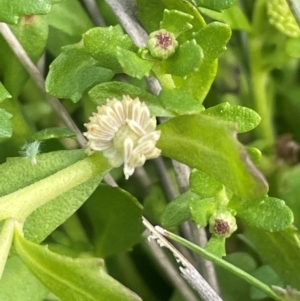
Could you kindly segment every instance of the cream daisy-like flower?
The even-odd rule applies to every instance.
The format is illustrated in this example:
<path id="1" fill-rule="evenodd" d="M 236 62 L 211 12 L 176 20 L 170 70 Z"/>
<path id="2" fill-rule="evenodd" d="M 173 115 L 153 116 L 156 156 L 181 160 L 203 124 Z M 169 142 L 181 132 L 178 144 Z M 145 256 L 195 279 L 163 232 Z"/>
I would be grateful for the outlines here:
<path id="1" fill-rule="evenodd" d="M 93 116 L 89 118 L 90 123 L 84 124 L 88 131 L 84 133 L 88 140 L 88 149 L 94 151 L 103 151 L 104 156 L 107 157 L 110 163 L 114 167 L 118 167 L 124 163 L 124 169 L 125 178 L 128 179 L 133 173 L 136 167 L 143 165 L 147 159 L 155 158 L 159 156 L 161 151 L 155 146 L 160 137 L 160 131 L 155 131 L 156 125 L 156 117 L 150 117 L 150 112 L 145 103 L 140 101 L 139 98 L 132 99 L 128 96 L 123 96 L 122 102 L 116 99 L 107 99 L 107 105 L 97 106 L 97 113 L 93 113 Z"/>

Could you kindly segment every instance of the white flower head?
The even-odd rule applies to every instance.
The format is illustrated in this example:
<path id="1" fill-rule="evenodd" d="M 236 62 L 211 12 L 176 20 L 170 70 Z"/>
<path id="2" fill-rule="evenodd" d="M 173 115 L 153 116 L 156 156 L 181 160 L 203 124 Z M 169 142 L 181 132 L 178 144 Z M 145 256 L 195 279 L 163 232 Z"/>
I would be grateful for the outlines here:
<path id="1" fill-rule="evenodd" d="M 155 146 L 160 137 L 160 131 L 155 131 L 156 125 L 156 116 L 150 117 L 150 112 L 145 103 L 140 101 L 139 98 L 132 99 L 128 96 L 123 96 L 122 102 L 116 99 L 107 99 L 107 105 L 97 106 L 97 113 L 93 113 L 93 116 L 89 118 L 90 122 L 84 125 L 88 130 L 84 134 L 88 140 L 88 149 L 94 151 L 103 151 L 104 156 L 107 157 L 110 163 L 114 167 L 118 167 L 124 163 L 124 169 L 125 178 L 128 179 L 133 173 L 136 167 L 143 165 L 147 159 L 155 158 L 159 156 L 161 151 Z"/>

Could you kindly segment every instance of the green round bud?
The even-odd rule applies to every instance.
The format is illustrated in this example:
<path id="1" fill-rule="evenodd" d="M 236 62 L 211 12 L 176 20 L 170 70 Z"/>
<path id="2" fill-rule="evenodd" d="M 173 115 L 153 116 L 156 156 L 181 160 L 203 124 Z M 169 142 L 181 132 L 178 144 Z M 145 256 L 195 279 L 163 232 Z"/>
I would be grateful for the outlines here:
<path id="1" fill-rule="evenodd" d="M 150 33 L 147 44 L 147 46 L 152 56 L 159 59 L 166 59 L 168 58 L 175 53 L 175 51 L 178 45 L 178 43 L 175 38 L 174 34 L 163 29 Z"/>
<path id="2" fill-rule="evenodd" d="M 210 232 L 216 236 L 221 238 L 225 238 L 230 237 L 233 232 L 237 229 L 236 221 L 235 217 L 228 211 L 220 210 L 213 213 L 209 220 L 209 228 Z"/>

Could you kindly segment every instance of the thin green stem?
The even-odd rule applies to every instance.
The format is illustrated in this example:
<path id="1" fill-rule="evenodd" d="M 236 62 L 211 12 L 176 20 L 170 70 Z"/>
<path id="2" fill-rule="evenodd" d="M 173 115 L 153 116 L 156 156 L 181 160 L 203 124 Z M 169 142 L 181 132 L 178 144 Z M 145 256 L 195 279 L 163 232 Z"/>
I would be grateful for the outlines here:
<path id="1" fill-rule="evenodd" d="M 249 37 L 249 56 L 250 76 L 250 80 L 252 88 L 253 105 L 255 109 L 262 118 L 261 122 L 257 129 L 258 137 L 266 140 L 270 143 L 274 143 L 274 131 L 272 121 L 272 109 L 270 104 L 270 100 L 268 96 L 267 89 L 269 72 L 263 66 L 262 48 L 264 42 L 261 33 L 265 23 L 265 0 L 257 0 L 254 7 L 252 26 L 253 30 Z"/>
<path id="2" fill-rule="evenodd" d="M 284 301 L 278 295 L 274 293 L 270 287 L 249 274 L 233 265 L 226 261 L 216 256 L 202 248 L 170 232 L 160 228 L 160 232 L 165 236 L 185 246 L 191 250 L 199 254 L 206 259 L 211 261 L 229 271 L 238 276 L 246 281 L 250 284 L 256 287 L 275 300 L 280 301 Z M 156 226 L 157 231 L 158 230 Z"/>

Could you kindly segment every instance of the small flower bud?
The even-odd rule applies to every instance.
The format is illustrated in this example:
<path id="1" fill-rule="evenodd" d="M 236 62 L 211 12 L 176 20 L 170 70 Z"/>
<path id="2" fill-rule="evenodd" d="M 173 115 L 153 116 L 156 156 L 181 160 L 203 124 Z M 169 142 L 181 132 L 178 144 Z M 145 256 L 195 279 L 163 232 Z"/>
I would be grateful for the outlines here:
<path id="1" fill-rule="evenodd" d="M 209 222 L 209 229 L 211 233 L 218 237 L 225 238 L 230 237 L 233 232 L 237 229 L 236 220 L 234 216 L 228 211 L 218 210 L 220 211 L 217 211 L 210 217 Z"/>
<path id="2" fill-rule="evenodd" d="M 174 34 L 163 29 L 150 33 L 147 44 L 147 46 L 152 56 L 159 59 L 166 59 L 175 53 L 175 51 L 178 45 L 178 43 L 175 38 Z"/>

